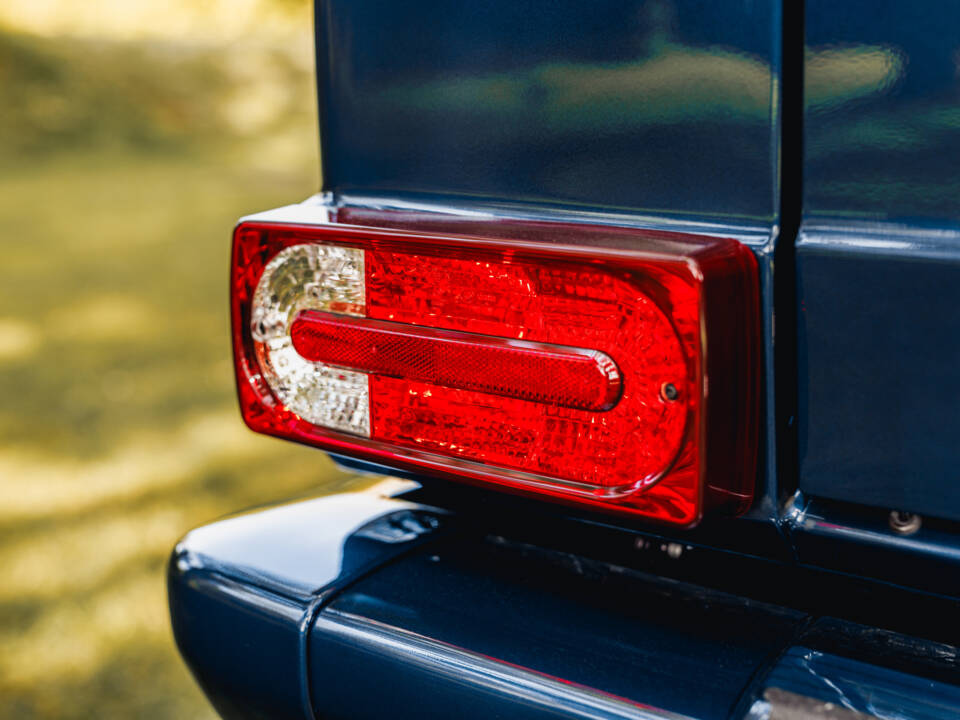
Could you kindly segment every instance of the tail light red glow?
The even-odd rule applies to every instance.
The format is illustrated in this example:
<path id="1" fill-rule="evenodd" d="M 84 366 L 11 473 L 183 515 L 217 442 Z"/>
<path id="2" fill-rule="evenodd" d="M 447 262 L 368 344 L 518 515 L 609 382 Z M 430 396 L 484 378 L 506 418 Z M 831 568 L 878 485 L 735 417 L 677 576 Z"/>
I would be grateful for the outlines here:
<path id="1" fill-rule="evenodd" d="M 690 526 L 711 506 L 741 512 L 751 500 L 756 449 L 758 320 L 756 267 L 749 250 L 734 241 L 634 232 L 628 251 L 467 237 L 439 237 L 405 231 L 330 225 L 308 226 L 244 223 L 235 232 L 232 283 L 235 358 L 242 414 L 253 429 L 377 462 L 635 514 Z"/>

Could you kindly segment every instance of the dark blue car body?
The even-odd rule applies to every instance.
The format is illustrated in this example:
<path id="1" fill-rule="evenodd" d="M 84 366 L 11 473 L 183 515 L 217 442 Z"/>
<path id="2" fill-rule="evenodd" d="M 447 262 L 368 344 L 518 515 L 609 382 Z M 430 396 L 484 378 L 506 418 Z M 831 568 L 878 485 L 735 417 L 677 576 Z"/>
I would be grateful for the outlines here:
<path id="1" fill-rule="evenodd" d="M 225 717 L 640 718 L 841 717 L 823 704 L 885 718 L 960 717 L 960 441 L 960 7 L 903 0 L 595 0 L 490 0 L 480 3 L 320 0 L 315 11 L 324 192 L 301 205 L 266 213 L 260 219 L 330 220 L 344 209 L 426 226 L 502 219 L 613 225 L 737 238 L 754 250 L 760 271 L 764 361 L 760 470 L 753 508 L 740 518 L 708 519 L 692 530 L 673 530 L 431 480 L 288 505 L 215 523 L 190 533 L 173 552 L 169 584 L 172 623 L 181 652 L 214 705 Z M 391 470 L 340 458 L 351 467 L 389 474 Z"/>

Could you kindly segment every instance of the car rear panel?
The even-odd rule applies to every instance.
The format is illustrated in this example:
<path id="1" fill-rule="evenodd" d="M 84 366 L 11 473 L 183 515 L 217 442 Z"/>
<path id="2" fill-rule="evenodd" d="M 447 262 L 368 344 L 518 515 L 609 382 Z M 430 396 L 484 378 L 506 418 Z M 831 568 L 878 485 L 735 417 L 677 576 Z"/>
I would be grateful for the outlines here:
<path id="1" fill-rule="evenodd" d="M 798 246 L 800 397 L 800 488 L 813 496 L 913 512 L 960 521 L 960 487 L 955 478 L 960 455 L 960 312 L 960 201 L 957 159 L 960 155 L 960 109 L 955 28 L 960 14 L 953 3 L 918 4 L 904 0 L 883 2 L 810 0 L 807 4 L 807 76 L 804 223 Z"/>
<path id="2" fill-rule="evenodd" d="M 947 4 L 809 0 L 804 3 L 684 0 L 382 4 L 367 0 L 327 0 L 317 5 L 317 35 L 324 188 L 315 199 L 252 217 L 259 223 L 337 224 L 485 237 L 496 224 L 573 228 L 563 241 L 576 243 L 576 226 L 612 226 L 737 239 L 754 251 L 761 287 L 763 401 L 758 489 L 752 509 L 740 518 L 709 517 L 693 530 L 679 530 L 417 477 L 422 487 L 341 524 L 343 497 L 275 510 L 259 524 L 240 517 L 221 535 L 240 551 L 208 541 L 221 530 L 187 536 L 171 562 L 171 609 L 180 649 L 217 707 L 230 717 L 745 717 L 835 717 L 823 702 L 882 717 L 950 717 L 958 714 L 959 495 L 952 477 L 960 451 L 954 437 L 960 416 L 957 199 L 953 169 L 958 147 L 955 11 Z M 891 510 L 922 513 L 920 527 L 903 534 L 890 525 Z M 232 623 L 250 622 L 262 635 L 235 638 Z M 394 469 L 340 457 L 354 468 L 390 474 Z"/>

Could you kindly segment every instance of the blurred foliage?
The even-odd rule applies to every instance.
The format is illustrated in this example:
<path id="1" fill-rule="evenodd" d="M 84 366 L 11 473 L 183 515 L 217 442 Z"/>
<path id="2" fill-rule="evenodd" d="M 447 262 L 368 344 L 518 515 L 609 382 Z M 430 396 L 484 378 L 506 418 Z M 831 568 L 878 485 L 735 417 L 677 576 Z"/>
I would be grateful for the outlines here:
<path id="1" fill-rule="evenodd" d="M 282 42 L 253 36 L 240 43 L 197 44 L 172 40 L 140 42 L 0 33 L 0 225 L 3 241 L 0 287 L 0 654 L 0 718 L 209 718 L 215 716 L 174 649 L 166 609 L 164 566 L 173 544 L 191 527 L 232 511 L 291 497 L 361 487 L 370 481 L 340 471 L 320 452 L 253 435 L 242 424 L 235 406 L 226 301 L 230 230 L 241 214 L 302 199 L 318 188 L 311 30 L 307 24 Z"/>
<path id="2" fill-rule="evenodd" d="M 93 2 L 78 2 L 74 0 L 14 0 L 0 3 L 0 25 L 43 36 L 60 36 L 122 39 L 160 39 L 177 42 L 196 42 L 207 43 L 218 40 L 269 39 L 282 42 L 309 28 L 313 0 L 136 0 L 97 0 Z"/>
<path id="3" fill-rule="evenodd" d="M 304 6 L 311 6 L 311 0 L 261 0 L 267 6 L 271 6 L 290 13 L 299 13 Z"/>
<path id="4" fill-rule="evenodd" d="M 198 147 L 214 140 L 271 133 L 298 121 L 306 132 L 306 121 L 313 111 L 312 57 L 302 43 L 282 46 L 247 41 L 242 48 L 225 45 L 206 47 L 155 41 L 149 43 L 95 39 L 44 38 L 0 32 L 0 96 L 4 109 L 0 116 L 0 161 L 58 153 L 74 148 L 167 152 Z"/>

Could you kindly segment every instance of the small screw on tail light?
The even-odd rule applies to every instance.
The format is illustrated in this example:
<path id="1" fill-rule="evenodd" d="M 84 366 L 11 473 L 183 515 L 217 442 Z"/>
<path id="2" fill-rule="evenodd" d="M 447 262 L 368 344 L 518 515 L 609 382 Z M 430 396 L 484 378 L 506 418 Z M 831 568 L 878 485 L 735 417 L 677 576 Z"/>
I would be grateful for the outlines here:
<path id="1" fill-rule="evenodd" d="M 235 359 L 242 412 L 251 429 L 383 464 L 688 526 L 696 523 L 706 511 L 743 512 L 752 500 L 757 439 L 758 295 L 756 265 L 749 250 L 734 240 L 557 225 L 555 237 L 581 242 L 550 244 L 529 240 L 530 230 L 497 225 L 501 239 L 489 239 L 490 230 L 459 236 L 334 224 L 308 225 L 244 222 L 235 231 L 231 291 Z M 607 236 L 615 236 L 619 250 L 603 246 Z"/>

